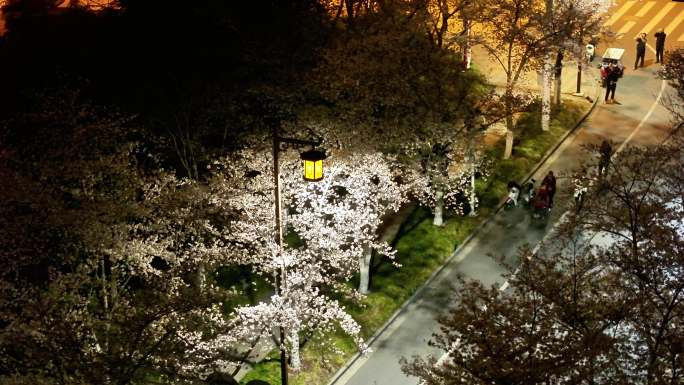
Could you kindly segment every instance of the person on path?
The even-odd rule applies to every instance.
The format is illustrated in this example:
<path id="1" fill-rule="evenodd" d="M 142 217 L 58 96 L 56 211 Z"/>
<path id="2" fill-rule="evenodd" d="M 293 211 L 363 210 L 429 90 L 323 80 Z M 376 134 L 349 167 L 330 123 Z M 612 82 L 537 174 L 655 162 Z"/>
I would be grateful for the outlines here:
<path id="1" fill-rule="evenodd" d="M 575 187 L 573 195 L 575 202 L 575 208 L 576 214 L 580 212 L 582 208 L 585 194 L 587 193 L 588 189 L 587 173 L 585 168 L 583 168 L 573 176 L 573 182 Z"/>
<path id="2" fill-rule="evenodd" d="M 591 37 L 587 46 L 587 51 L 590 53 L 590 57 L 588 59 L 591 63 L 594 59 L 596 51 L 597 53 L 598 47 L 598 42 L 596 38 L 595 37 Z M 591 46 L 591 51 L 589 52 L 589 46 Z"/>
<path id="3" fill-rule="evenodd" d="M 647 39 L 645 33 L 640 33 L 636 39 L 636 59 L 634 67 L 635 71 L 639 67 L 643 67 L 646 49 L 646 43 Z"/>
<path id="4" fill-rule="evenodd" d="M 550 208 L 550 204 L 549 193 L 548 189 L 546 185 L 542 184 L 537 190 L 534 196 L 533 200 L 532 205 L 535 210 L 545 210 Z"/>
<path id="5" fill-rule="evenodd" d="M 664 28 L 660 28 L 654 35 L 656 39 L 656 63 L 662 63 L 663 61 L 663 55 L 664 51 L 666 34 L 663 29 Z"/>
<path id="6" fill-rule="evenodd" d="M 542 182 L 542 185 L 545 186 L 548 193 L 549 199 L 549 207 L 553 207 L 553 200 L 556 190 L 556 179 L 553 173 L 553 171 L 549 171 L 547 175 L 545 177 Z"/>
<path id="7" fill-rule="evenodd" d="M 614 97 L 615 97 L 616 86 L 618 81 L 618 79 L 622 77 L 622 71 L 620 67 L 613 63 L 606 69 L 606 92 L 604 100 L 605 103 L 614 103 L 615 101 Z M 610 102 L 608 101 L 610 96 Z"/>
<path id="8" fill-rule="evenodd" d="M 598 168 L 599 176 L 602 176 L 607 169 L 610 163 L 611 158 L 613 153 L 612 147 L 607 140 L 603 140 L 600 146 L 599 150 L 600 156 Z"/>
<path id="9" fill-rule="evenodd" d="M 513 181 L 509 181 L 507 185 L 509 193 L 508 198 L 509 199 L 513 202 L 513 206 L 517 206 L 519 195 L 520 195 L 521 187 L 517 182 Z"/>

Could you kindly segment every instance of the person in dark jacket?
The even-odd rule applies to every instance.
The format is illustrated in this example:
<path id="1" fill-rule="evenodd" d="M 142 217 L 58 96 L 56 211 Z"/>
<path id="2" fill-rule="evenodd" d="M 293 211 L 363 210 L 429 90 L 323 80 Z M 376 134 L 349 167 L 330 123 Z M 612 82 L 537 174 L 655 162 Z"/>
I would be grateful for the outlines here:
<path id="1" fill-rule="evenodd" d="M 611 145 L 607 140 L 603 140 L 600 146 L 599 151 L 600 154 L 598 168 L 599 176 L 603 176 L 604 173 L 607 169 L 610 164 L 610 161 L 613 154 L 613 150 Z"/>
<path id="2" fill-rule="evenodd" d="M 542 182 L 542 185 L 547 187 L 546 188 L 548 193 L 549 199 L 549 206 L 552 207 L 553 205 L 553 200 L 556 190 L 556 179 L 553 173 L 553 171 L 549 171 L 547 175 L 545 177 Z"/>
<path id="3" fill-rule="evenodd" d="M 549 193 L 548 189 L 546 185 L 541 185 L 537 190 L 534 196 L 532 204 L 533 208 L 539 210 L 544 210 L 550 208 L 550 204 Z"/>
<path id="4" fill-rule="evenodd" d="M 643 67 L 644 63 L 645 54 L 646 48 L 646 33 L 641 33 L 636 39 L 636 59 L 634 67 L 635 71 L 639 67 Z"/>
<path id="5" fill-rule="evenodd" d="M 662 63 L 663 61 L 663 55 L 664 51 L 666 34 L 662 28 L 660 28 L 659 31 L 654 34 L 654 35 L 656 39 L 656 63 Z"/>
<path id="6" fill-rule="evenodd" d="M 612 62 L 606 70 L 606 86 L 605 103 L 613 103 L 615 102 L 615 95 L 616 87 L 618 79 L 622 77 L 622 69 L 617 65 Z M 610 102 L 609 101 L 609 95 L 610 97 Z"/>

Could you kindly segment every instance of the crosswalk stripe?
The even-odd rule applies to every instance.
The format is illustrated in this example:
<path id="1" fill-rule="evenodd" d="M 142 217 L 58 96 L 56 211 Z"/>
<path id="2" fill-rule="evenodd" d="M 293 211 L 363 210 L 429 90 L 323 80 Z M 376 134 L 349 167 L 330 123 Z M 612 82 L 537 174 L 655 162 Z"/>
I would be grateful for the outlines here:
<path id="1" fill-rule="evenodd" d="M 623 16 L 632 6 L 636 4 L 636 0 L 631 0 L 626 2 L 619 8 L 617 12 L 613 14 L 611 18 L 603 25 L 607 26 L 610 26 Z"/>
<path id="2" fill-rule="evenodd" d="M 635 25 L 636 25 L 636 22 L 632 21 L 628 21 L 617 33 L 618 37 L 626 33 Z"/>
<path id="3" fill-rule="evenodd" d="M 684 21 L 684 10 L 682 10 L 673 21 L 664 28 L 666 34 L 671 34 L 678 25 L 683 21 Z"/>
<path id="4" fill-rule="evenodd" d="M 650 1 L 646 3 L 636 14 L 637 17 L 642 17 L 654 6 L 656 2 L 654 1 Z"/>
<path id="5" fill-rule="evenodd" d="M 671 2 L 670 2 L 662 9 L 660 11 L 642 31 L 643 32 L 647 34 L 662 20 L 664 16 L 674 8 L 676 4 Z"/>

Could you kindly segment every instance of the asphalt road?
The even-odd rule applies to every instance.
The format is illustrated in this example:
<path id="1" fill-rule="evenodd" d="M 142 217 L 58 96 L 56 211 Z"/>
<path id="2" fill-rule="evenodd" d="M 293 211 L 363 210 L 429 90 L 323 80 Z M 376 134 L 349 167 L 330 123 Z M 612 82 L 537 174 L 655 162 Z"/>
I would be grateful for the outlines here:
<path id="1" fill-rule="evenodd" d="M 562 213 L 563 202 L 557 202 L 552 216 L 546 226 L 538 227 L 530 222 L 529 214 L 522 208 L 498 213 L 464 248 L 460 249 L 438 274 L 405 305 L 398 315 L 377 337 L 371 345 L 373 352 L 366 357 L 357 356 L 351 361 L 349 366 L 340 371 L 331 384 L 340 385 L 417 385 L 418 378 L 408 377 L 401 372 L 399 361 L 400 357 L 431 354 L 440 357 L 443 353 L 428 346 L 427 342 L 438 329 L 437 319 L 450 304 L 450 298 L 454 288 L 455 278 L 459 275 L 478 280 L 488 285 L 503 285 L 504 281 L 502 274 L 506 271 L 489 255 L 504 256 L 507 264 L 518 265 L 516 250 L 525 244 L 534 245 L 538 244 Z M 569 189 L 569 178 L 563 178 L 584 161 L 593 162 L 583 150 L 586 144 L 599 144 L 604 138 L 616 143 L 613 149 L 618 149 L 622 143 L 641 145 L 652 145 L 664 139 L 669 125 L 669 112 L 658 102 L 664 100 L 668 91 L 663 82 L 655 78 L 654 51 L 647 52 L 646 68 L 633 71 L 629 65 L 634 59 L 634 48 L 630 46 L 633 38 L 623 33 L 623 37 L 613 42 L 613 46 L 626 48 L 624 60 L 627 70 L 617 86 L 616 99 L 620 104 L 603 104 L 602 99 L 595 110 L 579 129 L 567 139 L 539 170 L 535 176 L 538 181 L 551 169 L 558 176 L 558 190 Z M 680 8 L 671 7 L 663 8 L 664 1 L 656 1 L 647 12 L 640 11 L 638 3 L 630 6 L 631 12 L 641 12 L 645 16 L 663 9 L 675 10 Z M 632 17 L 627 20 L 617 18 L 611 23 L 618 28 L 625 28 L 623 22 L 636 20 Z M 673 19 L 661 17 L 661 24 L 670 25 Z M 654 23 L 652 28 L 658 28 L 660 24 Z M 597 65 L 601 57 L 594 60 Z M 624 4 L 618 3 L 616 9 Z M 654 20 L 655 14 L 648 23 Z"/>

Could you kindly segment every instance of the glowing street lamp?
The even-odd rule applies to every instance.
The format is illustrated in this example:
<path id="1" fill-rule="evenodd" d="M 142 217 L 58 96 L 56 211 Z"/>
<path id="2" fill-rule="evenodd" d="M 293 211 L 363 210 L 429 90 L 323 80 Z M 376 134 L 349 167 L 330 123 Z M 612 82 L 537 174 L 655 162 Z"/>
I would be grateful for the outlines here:
<path id="1" fill-rule="evenodd" d="M 309 181 L 318 181 L 323 179 L 323 161 L 326 157 L 326 154 L 324 152 L 315 150 L 311 150 L 304 152 L 300 155 L 303 162 L 303 174 L 304 180 Z"/>

